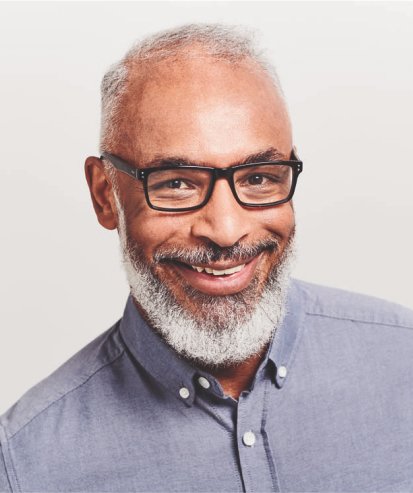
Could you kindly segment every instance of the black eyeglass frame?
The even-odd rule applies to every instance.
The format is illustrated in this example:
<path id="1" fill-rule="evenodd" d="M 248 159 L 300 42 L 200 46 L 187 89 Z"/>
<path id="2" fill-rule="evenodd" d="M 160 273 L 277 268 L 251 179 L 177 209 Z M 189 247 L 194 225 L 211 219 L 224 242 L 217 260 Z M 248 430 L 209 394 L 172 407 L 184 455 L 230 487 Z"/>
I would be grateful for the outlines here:
<path id="1" fill-rule="evenodd" d="M 269 207 L 283 204 L 291 200 L 294 194 L 299 174 L 303 171 L 303 163 L 298 159 L 294 149 L 293 149 L 290 156 L 290 160 L 281 160 L 242 164 L 224 168 L 220 168 L 191 165 L 171 165 L 159 167 L 137 168 L 115 155 L 103 151 L 100 160 L 106 159 L 118 170 L 137 180 L 142 181 L 147 204 L 150 208 L 158 211 L 173 212 L 183 212 L 196 210 L 201 208 L 207 204 L 212 194 L 216 180 L 220 178 L 225 178 L 228 182 L 234 197 L 239 204 L 246 207 Z M 183 208 L 168 208 L 156 206 L 151 203 L 148 190 L 148 177 L 152 172 L 172 169 L 196 169 L 208 171 L 211 175 L 210 184 L 204 199 L 201 204 L 195 206 Z M 252 204 L 243 202 L 238 196 L 234 182 L 233 176 L 236 170 L 257 166 L 270 165 L 286 165 L 292 168 L 293 174 L 290 192 L 286 198 L 278 201 L 262 204 Z"/>

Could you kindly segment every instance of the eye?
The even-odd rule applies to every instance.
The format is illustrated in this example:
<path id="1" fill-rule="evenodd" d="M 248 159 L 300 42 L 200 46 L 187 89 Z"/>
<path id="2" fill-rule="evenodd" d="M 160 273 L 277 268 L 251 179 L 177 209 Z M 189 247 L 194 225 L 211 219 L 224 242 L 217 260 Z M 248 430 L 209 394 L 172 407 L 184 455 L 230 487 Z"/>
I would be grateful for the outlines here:
<path id="1" fill-rule="evenodd" d="M 177 179 L 176 179 L 169 181 L 167 184 L 168 187 L 171 188 L 177 189 L 188 188 L 188 186 L 183 180 Z"/>
<path id="2" fill-rule="evenodd" d="M 249 185 L 260 185 L 262 184 L 264 180 L 264 176 L 259 174 L 255 174 L 250 176 L 249 176 L 247 181 Z"/>

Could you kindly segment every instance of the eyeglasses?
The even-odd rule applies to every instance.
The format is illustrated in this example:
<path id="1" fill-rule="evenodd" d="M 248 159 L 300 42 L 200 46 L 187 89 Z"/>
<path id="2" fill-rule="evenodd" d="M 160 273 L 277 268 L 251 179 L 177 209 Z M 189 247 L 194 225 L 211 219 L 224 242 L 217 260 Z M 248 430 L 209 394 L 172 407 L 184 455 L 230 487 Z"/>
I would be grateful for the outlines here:
<path id="1" fill-rule="evenodd" d="M 191 165 L 170 165 L 138 169 L 132 166 L 117 156 L 104 152 L 100 159 L 106 159 L 118 170 L 135 179 L 143 182 L 143 187 L 147 203 L 150 208 L 160 211 L 180 212 L 196 210 L 206 205 L 212 194 L 216 179 L 225 178 L 228 182 L 235 198 L 240 205 L 250 207 L 262 207 L 275 206 L 289 201 L 293 196 L 298 177 L 303 169 L 303 164 L 296 156 L 293 149 L 289 160 L 252 163 L 237 165 L 226 168 L 219 168 Z"/>

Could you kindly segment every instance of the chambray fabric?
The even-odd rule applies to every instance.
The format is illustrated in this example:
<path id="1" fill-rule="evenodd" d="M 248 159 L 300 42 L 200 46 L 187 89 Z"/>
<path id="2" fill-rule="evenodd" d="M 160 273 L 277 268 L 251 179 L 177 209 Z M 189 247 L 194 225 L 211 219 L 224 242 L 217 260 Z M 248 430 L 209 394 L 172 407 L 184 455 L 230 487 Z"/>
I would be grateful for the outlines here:
<path id="1" fill-rule="evenodd" d="M 129 298 L 122 321 L 87 346 L 49 377 L 31 390 L 0 419 L 0 491 L 45 492 L 267 492 L 271 491 L 294 492 L 385 492 L 413 491 L 413 312 L 380 300 L 293 280 L 290 290 L 285 321 L 279 329 L 249 391 L 243 392 L 238 402 L 224 394 L 218 382 L 208 374 L 199 371 L 180 358 L 146 325 Z M 253 446 L 244 445 L 243 434 L 250 431 L 256 436 Z M 199 375 L 210 382 L 208 390 L 199 385 Z M 185 387 L 190 395 L 184 399 L 179 393 Z"/>

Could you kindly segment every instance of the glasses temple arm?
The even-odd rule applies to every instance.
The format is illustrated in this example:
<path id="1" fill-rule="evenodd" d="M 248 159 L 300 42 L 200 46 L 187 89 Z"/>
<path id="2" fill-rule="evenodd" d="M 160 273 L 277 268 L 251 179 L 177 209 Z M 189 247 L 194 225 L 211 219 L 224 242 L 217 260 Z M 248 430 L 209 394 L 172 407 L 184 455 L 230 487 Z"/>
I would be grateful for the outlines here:
<path id="1" fill-rule="evenodd" d="M 127 163 L 116 156 L 110 154 L 105 152 L 102 152 L 102 154 L 100 158 L 102 160 L 104 159 L 108 161 L 117 169 L 125 173 L 134 178 L 139 178 L 139 171 L 138 169 L 131 166 Z"/>

